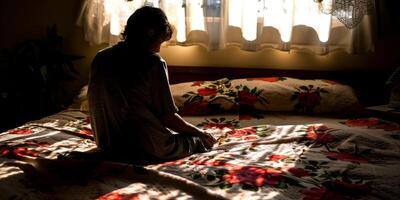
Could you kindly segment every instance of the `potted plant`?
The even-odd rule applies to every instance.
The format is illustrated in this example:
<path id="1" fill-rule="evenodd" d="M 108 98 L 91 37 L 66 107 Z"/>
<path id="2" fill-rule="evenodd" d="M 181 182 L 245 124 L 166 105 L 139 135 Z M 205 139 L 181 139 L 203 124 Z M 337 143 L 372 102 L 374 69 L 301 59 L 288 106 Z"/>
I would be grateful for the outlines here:
<path id="1" fill-rule="evenodd" d="M 25 121 L 35 119 L 57 112 L 65 107 L 62 102 L 62 94 L 58 91 L 61 87 L 62 81 L 76 79 L 78 74 L 73 65 L 73 61 L 83 58 L 83 56 L 75 56 L 64 53 L 62 49 L 63 39 L 57 32 L 56 25 L 48 27 L 46 37 L 42 39 L 31 40 L 27 40 L 18 45 L 14 50 L 2 50 L 0 54 L 0 69 L 1 73 L 0 90 L 0 109 L 5 111 L 1 116 L 9 121 L 14 121 L 13 125 L 21 123 Z"/>

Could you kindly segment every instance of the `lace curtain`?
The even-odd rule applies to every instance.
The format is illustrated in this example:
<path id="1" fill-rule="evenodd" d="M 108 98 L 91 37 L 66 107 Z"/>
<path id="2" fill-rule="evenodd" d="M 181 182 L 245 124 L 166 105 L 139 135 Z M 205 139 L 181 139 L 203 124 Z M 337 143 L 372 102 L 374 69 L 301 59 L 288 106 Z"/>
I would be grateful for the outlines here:
<path id="1" fill-rule="evenodd" d="M 174 35 L 167 45 L 201 45 L 211 50 L 222 49 L 228 46 L 238 46 L 244 50 L 255 51 L 267 48 L 273 48 L 285 51 L 293 49 L 306 49 L 318 54 L 326 54 L 332 51 L 340 49 L 353 53 L 373 51 L 374 26 L 375 22 L 374 17 L 375 9 L 374 0 L 232 0 L 104 0 L 85 0 L 77 23 L 83 26 L 86 40 L 93 44 L 107 43 L 112 44 L 118 42 L 127 19 L 134 11 L 144 5 L 159 7 L 165 11 L 171 24 L 175 27 Z"/>
<path id="2" fill-rule="evenodd" d="M 326 14 L 331 14 L 334 16 L 342 23 L 348 28 L 351 29 L 357 26 L 361 21 L 365 15 L 373 15 L 375 12 L 375 0 L 325 0 L 321 1 L 321 0 L 316 1 L 320 2 L 319 7 L 322 12 Z"/>

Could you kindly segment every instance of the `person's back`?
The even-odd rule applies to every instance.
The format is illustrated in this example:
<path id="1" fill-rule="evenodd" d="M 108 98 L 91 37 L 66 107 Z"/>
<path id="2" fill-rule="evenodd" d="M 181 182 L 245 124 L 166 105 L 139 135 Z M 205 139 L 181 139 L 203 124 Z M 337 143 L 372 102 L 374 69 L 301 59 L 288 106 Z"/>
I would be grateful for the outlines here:
<path id="1" fill-rule="evenodd" d="M 124 157 L 129 160 L 165 160 L 183 157 L 196 152 L 201 152 L 211 147 L 215 141 L 213 137 L 182 119 L 178 114 L 170 91 L 166 64 L 158 54 L 161 43 L 170 38 L 172 33 L 165 15 L 159 8 L 143 7 L 134 13 L 129 19 L 124 34 L 125 40 L 114 46 L 98 53 L 92 63 L 88 91 L 91 123 L 99 149 L 105 152 Z"/>
<path id="2" fill-rule="evenodd" d="M 134 52 L 122 43 L 102 51 L 97 55 L 93 62 L 89 87 L 89 103 L 91 111 L 91 117 L 94 124 L 94 130 L 96 134 L 96 142 L 101 149 L 108 151 L 121 151 L 128 148 L 127 146 L 138 147 L 132 143 L 137 142 L 140 146 L 140 134 L 145 134 L 149 129 L 154 128 L 165 129 L 157 118 L 163 114 L 163 112 L 175 112 L 176 110 L 172 101 L 168 108 L 164 108 L 158 104 L 154 99 L 159 99 L 170 94 L 162 95 L 161 97 L 153 96 L 158 93 L 154 90 L 161 90 L 159 93 L 169 92 L 169 88 L 161 88 L 162 84 L 159 83 L 161 77 L 165 71 L 165 65 L 158 55 L 152 53 Z M 166 111 L 162 109 L 171 109 Z"/>

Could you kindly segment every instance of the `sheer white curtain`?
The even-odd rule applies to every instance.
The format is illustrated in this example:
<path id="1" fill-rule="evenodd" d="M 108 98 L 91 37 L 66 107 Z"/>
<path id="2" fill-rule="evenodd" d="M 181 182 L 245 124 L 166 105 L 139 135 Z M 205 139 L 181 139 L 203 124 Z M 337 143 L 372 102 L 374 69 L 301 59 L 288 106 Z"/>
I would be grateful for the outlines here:
<path id="1" fill-rule="evenodd" d="M 191 45 L 196 44 L 201 45 L 211 50 L 220 49 L 233 45 L 249 51 L 255 51 L 267 48 L 273 48 L 285 51 L 293 49 L 302 49 L 309 50 L 317 54 L 325 54 L 335 50 L 341 49 L 351 53 L 373 51 L 374 29 L 375 18 L 373 12 L 364 12 L 367 5 L 370 11 L 373 0 L 324 0 L 321 4 L 314 0 L 135 0 L 131 1 L 123 0 L 86 0 L 83 5 L 78 23 L 84 27 L 85 38 L 93 44 L 105 43 L 112 44 L 118 41 L 127 19 L 134 11 L 144 5 L 159 7 L 165 11 L 171 24 L 175 27 L 173 38 L 167 45 Z"/>

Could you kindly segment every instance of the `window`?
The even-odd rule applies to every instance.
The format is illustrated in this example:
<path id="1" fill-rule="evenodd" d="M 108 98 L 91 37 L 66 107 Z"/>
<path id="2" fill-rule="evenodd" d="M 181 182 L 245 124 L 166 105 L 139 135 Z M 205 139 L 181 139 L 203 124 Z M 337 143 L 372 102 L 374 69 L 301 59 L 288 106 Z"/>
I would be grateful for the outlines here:
<path id="1" fill-rule="evenodd" d="M 207 0 L 207 4 L 205 8 L 205 15 L 208 17 L 220 17 L 221 15 L 221 0 Z"/>
<path id="2" fill-rule="evenodd" d="M 239 46 L 245 50 L 255 51 L 265 48 L 274 48 L 286 51 L 293 49 L 307 49 L 319 54 L 325 54 L 332 50 L 343 49 L 349 52 L 368 51 L 373 49 L 373 23 L 374 5 L 373 0 L 325 0 L 321 2 L 313 0 L 129 0 L 86 0 L 79 22 L 86 28 L 86 38 L 93 43 L 100 43 L 105 42 L 112 43 L 118 41 L 118 37 L 122 31 L 128 17 L 138 8 L 144 5 L 159 7 L 164 10 L 168 17 L 170 22 L 176 29 L 173 37 L 168 45 L 188 45 L 199 44 L 211 49 L 219 49 L 230 45 Z"/>

